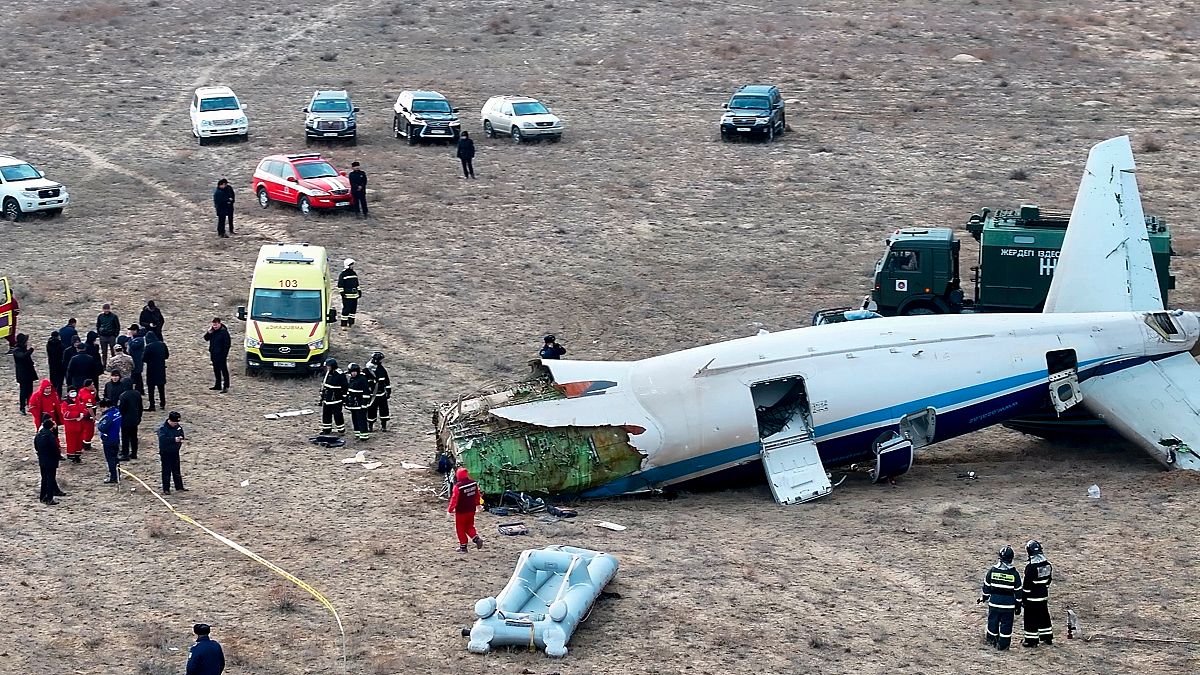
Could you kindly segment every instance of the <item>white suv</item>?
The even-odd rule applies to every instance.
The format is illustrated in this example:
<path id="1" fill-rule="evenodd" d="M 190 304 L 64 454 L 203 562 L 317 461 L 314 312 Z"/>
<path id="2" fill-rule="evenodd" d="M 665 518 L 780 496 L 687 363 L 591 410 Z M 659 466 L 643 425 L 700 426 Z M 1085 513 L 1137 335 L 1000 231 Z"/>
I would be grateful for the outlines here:
<path id="1" fill-rule="evenodd" d="M 563 130 L 563 123 L 559 118 L 553 115 L 549 109 L 536 99 L 519 96 L 496 96 L 488 99 L 481 112 L 481 119 L 486 136 L 507 135 L 516 143 L 539 138 L 546 138 L 553 142 L 560 141 Z"/>
<path id="2" fill-rule="evenodd" d="M 44 173 L 28 163 L 9 156 L 0 155 L 0 210 L 5 220 L 18 221 L 26 214 L 33 212 L 42 212 L 49 216 L 59 215 L 70 200 L 68 192 L 64 186 L 44 177 Z"/>
<path id="3" fill-rule="evenodd" d="M 238 137 L 244 141 L 248 136 L 248 119 L 245 113 L 246 106 L 240 103 L 237 97 L 230 88 L 222 86 L 196 88 L 190 107 L 191 131 L 201 145 L 205 145 L 209 139 L 223 137 Z"/>

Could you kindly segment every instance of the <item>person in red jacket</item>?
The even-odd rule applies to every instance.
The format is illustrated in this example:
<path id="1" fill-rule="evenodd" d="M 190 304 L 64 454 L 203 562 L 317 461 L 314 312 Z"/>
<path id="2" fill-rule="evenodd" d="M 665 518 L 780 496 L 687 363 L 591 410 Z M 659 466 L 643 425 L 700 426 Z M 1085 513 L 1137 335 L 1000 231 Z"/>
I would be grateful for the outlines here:
<path id="1" fill-rule="evenodd" d="M 450 501 L 447 512 L 454 514 L 456 532 L 459 544 L 457 549 L 458 553 L 466 553 L 468 537 L 474 542 L 477 549 L 481 549 L 483 545 L 483 540 L 478 534 L 474 523 L 475 513 L 483 505 L 483 496 L 477 483 L 472 480 L 466 468 L 458 468 L 456 475 L 456 481 L 453 487 Z"/>
<path id="2" fill-rule="evenodd" d="M 61 405 L 63 423 L 66 439 L 66 454 L 68 459 L 76 463 L 81 463 L 84 419 L 88 413 L 86 406 L 78 400 L 78 392 L 70 389 L 66 400 Z"/>
<path id="3" fill-rule="evenodd" d="M 96 429 L 97 393 L 93 380 L 88 379 L 78 391 L 78 402 L 85 406 L 87 413 L 83 420 L 82 431 L 82 445 L 84 450 L 91 451 Z"/>
<path id="4" fill-rule="evenodd" d="M 49 379 L 43 379 L 37 390 L 31 396 L 27 408 L 34 421 L 36 427 L 40 430 L 42 414 L 48 414 L 54 422 L 55 426 L 61 426 L 62 422 L 61 403 L 57 393 Z"/>

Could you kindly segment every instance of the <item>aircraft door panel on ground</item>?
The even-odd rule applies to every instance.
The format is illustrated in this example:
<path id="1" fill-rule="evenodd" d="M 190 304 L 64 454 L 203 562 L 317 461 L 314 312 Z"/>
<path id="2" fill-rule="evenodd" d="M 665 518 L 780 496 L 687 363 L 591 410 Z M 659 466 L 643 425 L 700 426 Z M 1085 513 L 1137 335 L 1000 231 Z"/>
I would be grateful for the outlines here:
<path id="1" fill-rule="evenodd" d="M 802 503 L 827 495 L 832 491 L 832 486 L 819 455 L 817 446 L 813 439 L 808 397 L 803 378 L 792 376 L 752 384 L 751 389 L 762 447 L 761 455 L 770 488 L 777 502 L 784 504 Z"/>

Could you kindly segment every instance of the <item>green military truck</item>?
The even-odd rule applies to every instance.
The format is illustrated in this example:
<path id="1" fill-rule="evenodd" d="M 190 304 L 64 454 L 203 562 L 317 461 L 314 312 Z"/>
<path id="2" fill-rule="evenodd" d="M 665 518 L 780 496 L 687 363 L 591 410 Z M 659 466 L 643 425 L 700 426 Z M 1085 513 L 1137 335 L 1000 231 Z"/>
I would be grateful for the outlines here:
<path id="1" fill-rule="evenodd" d="M 867 307 L 885 316 L 957 313 L 964 312 L 1041 312 L 1047 295 L 1069 220 L 1068 213 L 1043 211 L 1037 205 L 1025 205 L 1017 209 L 984 209 L 970 217 L 965 226 L 979 244 L 979 264 L 971 269 L 975 298 L 966 298 L 960 282 L 960 242 L 951 228 L 906 228 L 898 230 L 888 237 L 886 251 L 876 264 L 873 286 Z M 1155 216 L 1146 216 L 1146 224 L 1164 303 L 1175 282 L 1168 268 L 1172 252 L 1170 232 L 1164 220 Z"/>

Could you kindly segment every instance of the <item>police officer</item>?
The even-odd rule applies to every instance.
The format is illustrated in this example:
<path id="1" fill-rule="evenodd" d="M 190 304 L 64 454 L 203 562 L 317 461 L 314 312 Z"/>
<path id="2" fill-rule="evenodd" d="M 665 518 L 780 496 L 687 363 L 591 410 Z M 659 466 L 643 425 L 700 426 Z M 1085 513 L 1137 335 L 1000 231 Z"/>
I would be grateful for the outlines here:
<path id="1" fill-rule="evenodd" d="M 361 292 L 359 288 L 359 278 L 353 267 L 355 263 L 354 259 L 348 258 L 344 260 L 344 270 L 339 276 L 337 285 L 342 298 L 342 306 L 341 327 L 350 328 L 354 325 L 358 301 L 361 296 Z"/>
<path id="2" fill-rule="evenodd" d="M 322 407 L 322 421 L 321 434 L 329 434 L 335 430 L 339 434 L 345 434 L 345 423 L 343 411 L 343 407 L 348 383 L 345 375 L 339 371 L 337 361 L 331 357 L 325 360 L 326 372 L 323 379 L 319 400 Z"/>
<path id="3" fill-rule="evenodd" d="M 1048 592 L 1052 579 L 1052 566 L 1043 553 L 1042 545 L 1036 540 L 1031 540 L 1025 545 L 1028 556 L 1023 587 L 1024 625 L 1024 647 L 1036 647 L 1040 641 L 1050 645 L 1053 640 L 1052 624 L 1048 606 Z"/>
<path id="4" fill-rule="evenodd" d="M 356 438 L 360 440 L 366 440 L 370 438 L 370 429 L 368 423 L 368 409 L 371 404 L 373 396 L 372 385 L 358 364 L 352 362 L 348 368 L 349 376 L 345 407 L 351 414 L 353 428 Z"/>
<path id="5" fill-rule="evenodd" d="M 555 335 L 549 334 L 543 337 L 544 344 L 539 353 L 539 358 L 544 359 L 559 359 L 566 354 L 566 349 L 557 343 Z"/>
<path id="6" fill-rule="evenodd" d="M 988 644 L 994 645 L 999 650 L 1006 650 L 1010 647 L 1014 615 L 1020 613 L 1021 579 L 1019 574 L 1013 566 L 1014 550 L 1007 545 L 1000 549 L 997 563 L 987 571 L 982 588 L 982 594 L 977 603 L 987 601 L 989 609 L 986 638 Z"/>
<path id="7" fill-rule="evenodd" d="M 352 170 L 348 175 L 355 209 L 361 218 L 366 218 L 368 215 L 367 190 L 368 177 L 358 161 L 354 161 L 351 165 Z"/>
<path id="8" fill-rule="evenodd" d="M 377 420 L 383 433 L 387 431 L 387 425 L 390 420 L 389 400 L 391 392 L 391 387 L 389 375 L 383 364 L 384 356 L 382 352 L 376 351 L 372 355 L 366 367 L 369 373 L 373 375 L 375 383 L 374 390 L 374 397 L 368 411 L 368 427 L 372 429 L 374 424 Z"/>
<path id="9" fill-rule="evenodd" d="M 211 627 L 203 623 L 194 625 L 193 631 L 197 638 L 190 650 L 186 669 L 187 675 L 221 675 L 225 667 L 225 659 L 222 648 L 219 643 L 210 638 Z"/>
<path id="10" fill-rule="evenodd" d="M 172 477 L 177 491 L 187 491 L 183 484 L 181 472 L 180 453 L 184 442 L 186 438 L 181 423 L 181 413 L 172 410 L 168 415 L 167 419 L 157 431 L 161 469 L 161 474 L 164 494 L 170 494 Z"/>

